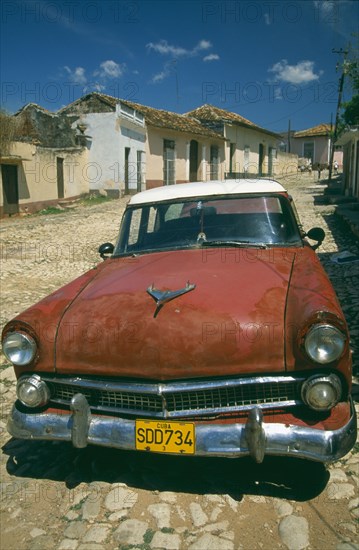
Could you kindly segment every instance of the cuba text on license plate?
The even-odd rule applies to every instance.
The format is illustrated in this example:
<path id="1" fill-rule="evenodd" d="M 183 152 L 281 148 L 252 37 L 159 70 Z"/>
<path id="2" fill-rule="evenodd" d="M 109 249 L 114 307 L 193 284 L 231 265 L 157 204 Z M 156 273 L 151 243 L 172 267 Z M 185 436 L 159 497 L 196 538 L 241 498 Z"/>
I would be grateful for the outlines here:
<path id="1" fill-rule="evenodd" d="M 136 420 L 136 449 L 154 452 L 185 454 L 195 454 L 195 432 L 194 423 L 184 422 Z"/>

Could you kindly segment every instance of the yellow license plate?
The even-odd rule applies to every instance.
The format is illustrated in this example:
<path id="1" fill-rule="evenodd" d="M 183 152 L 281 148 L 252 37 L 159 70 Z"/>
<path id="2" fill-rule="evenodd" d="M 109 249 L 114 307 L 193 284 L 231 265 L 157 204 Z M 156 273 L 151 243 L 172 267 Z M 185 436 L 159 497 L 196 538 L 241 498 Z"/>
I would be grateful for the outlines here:
<path id="1" fill-rule="evenodd" d="M 163 421 L 141 420 L 136 420 L 136 449 L 140 450 L 163 453 L 191 454 L 195 454 L 195 432 L 194 423 Z"/>

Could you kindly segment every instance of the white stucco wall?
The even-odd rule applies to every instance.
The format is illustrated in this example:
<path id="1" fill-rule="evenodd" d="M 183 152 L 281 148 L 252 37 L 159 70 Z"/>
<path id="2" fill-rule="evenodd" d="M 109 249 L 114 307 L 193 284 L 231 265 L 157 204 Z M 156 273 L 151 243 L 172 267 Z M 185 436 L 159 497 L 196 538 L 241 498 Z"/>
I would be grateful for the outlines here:
<path id="1" fill-rule="evenodd" d="M 329 163 L 329 157 L 330 139 L 326 136 L 310 136 L 306 137 L 299 137 L 291 139 L 291 152 L 296 154 L 300 157 L 304 157 L 304 144 L 314 144 L 314 152 L 313 165 L 317 163 L 324 165 Z"/>
<path id="2" fill-rule="evenodd" d="M 263 172 L 267 172 L 268 166 L 268 153 L 270 147 L 277 148 L 277 139 L 265 133 L 233 124 L 231 126 L 225 123 L 225 136 L 228 141 L 225 148 L 225 165 L 228 172 L 230 167 L 230 143 L 236 143 L 236 149 L 234 157 L 232 161 L 232 172 L 243 172 L 245 163 L 244 152 L 245 147 L 249 147 L 249 162 L 247 168 L 248 173 L 258 173 L 259 151 L 259 144 L 262 143 L 264 147 L 264 153 Z"/>
<path id="3" fill-rule="evenodd" d="M 64 149 L 47 148 L 24 142 L 11 142 L 10 155 L 8 160 L 3 160 L 2 164 L 11 164 L 17 167 L 18 203 L 20 212 L 35 211 L 45 207 L 50 202 L 56 204 L 57 200 L 75 197 L 87 193 L 89 189 L 86 179 L 87 152 L 85 148 Z M 58 185 L 57 162 L 58 158 L 63 160 L 63 198 L 58 195 Z M 0 169 L 0 210 L 4 204 L 2 174 Z"/>
<path id="4" fill-rule="evenodd" d="M 85 167 L 85 175 L 90 190 L 109 189 L 119 189 L 120 183 L 118 173 L 118 168 L 114 163 L 119 161 L 119 133 L 116 129 L 116 113 L 92 113 L 81 116 L 81 122 L 87 126 L 85 134 L 91 138 L 88 142 L 88 161 Z M 78 125 L 75 122 L 74 126 Z"/>
<path id="5" fill-rule="evenodd" d="M 157 187 L 163 185 L 163 149 L 164 139 L 173 140 L 175 143 L 175 177 L 176 183 L 181 183 L 188 182 L 190 177 L 190 141 L 195 139 L 198 143 L 198 160 L 197 179 L 200 181 L 210 181 L 210 153 L 211 145 L 217 146 L 219 150 L 218 178 L 224 178 L 224 154 L 223 152 L 224 144 L 223 140 L 169 129 L 161 128 L 148 127 L 148 137 L 146 145 L 147 157 L 147 188 Z"/>
<path id="6" fill-rule="evenodd" d="M 146 136 L 144 127 L 125 119 L 115 112 L 108 113 L 90 113 L 81 116 L 81 123 L 86 125 L 85 135 L 91 137 L 88 141 L 88 162 L 85 168 L 85 175 L 90 190 L 125 191 L 125 149 L 129 147 L 128 166 L 128 190 L 134 193 L 137 189 L 137 151 L 142 151 L 142 189 L 145 189 L 145 164 L 146 160 L 145 151 Z M 78 120 L 74 125 L 78 125 Z"/>

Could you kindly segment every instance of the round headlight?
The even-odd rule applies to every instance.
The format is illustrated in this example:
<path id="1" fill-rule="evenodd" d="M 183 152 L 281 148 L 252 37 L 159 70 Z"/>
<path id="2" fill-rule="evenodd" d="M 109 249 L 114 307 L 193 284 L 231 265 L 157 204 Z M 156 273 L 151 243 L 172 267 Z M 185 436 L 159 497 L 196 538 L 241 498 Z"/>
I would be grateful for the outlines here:
<path id="1" fill-rule="evenodd" d="M 327 364 L 339 359 L 343 352 L 345 346 L 346 338 L 344 334 L 340 330 L 333 326 L 324 324 L 323 325 L 317 324 L 312 327 L 305 336 L 305 349 L 309 357 L 314 361 L 321 364 Z"/>
<path id="2" fill-rule="evenodd" d="M 38 407 L 46 405 L 50 399 L 50 391 L 46 383 L 37 375 L 32 375 L 28 377 L 26 376 L 19 379 L 17 385 L 17 397 L 25 406 L 30 407 Z"/>
<path id="3" fill-rule="evenodd" d="M 342 391 L 342 388 L 340 380 L 336 375 L 332 374 L 328 376 L 313 376 L 303 383 L 301 392 L 303 401 L 311 408 L 315 410 L 328 410 L 334 407 L 340 399 Z"/>
<path id="4" fill-rule="evenodd" d="M 20 332 L 12 332 L 7 334 L 3 341 L 3 351 L 7 359 L 16 366 L 24 366 L 32 362 L 35 356 L 37 348 L 35 340 L 28 334 Z"/>

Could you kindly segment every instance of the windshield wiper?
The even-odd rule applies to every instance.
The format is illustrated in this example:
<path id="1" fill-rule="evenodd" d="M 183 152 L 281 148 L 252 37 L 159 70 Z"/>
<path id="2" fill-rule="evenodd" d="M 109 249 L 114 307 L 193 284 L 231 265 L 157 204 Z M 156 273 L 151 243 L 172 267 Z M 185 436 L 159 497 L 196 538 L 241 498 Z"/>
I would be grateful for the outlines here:
<path id="1" fill-rule="evenodd" d="M 206 246 L 211 247 L 218 247 L 222 246 L 227 247 L 250 248 L 258 248 L 265 249 L 269 247 L 264 243 L 257 243 L 246 241 L 223 241 L 219 240 L 207 241 L 203 240 L 205 241 L 201 242 L 201 246 L 206 247 Z"/>

